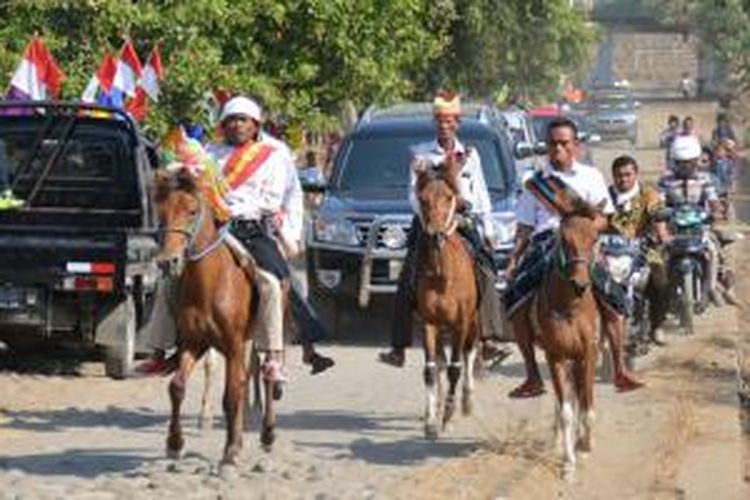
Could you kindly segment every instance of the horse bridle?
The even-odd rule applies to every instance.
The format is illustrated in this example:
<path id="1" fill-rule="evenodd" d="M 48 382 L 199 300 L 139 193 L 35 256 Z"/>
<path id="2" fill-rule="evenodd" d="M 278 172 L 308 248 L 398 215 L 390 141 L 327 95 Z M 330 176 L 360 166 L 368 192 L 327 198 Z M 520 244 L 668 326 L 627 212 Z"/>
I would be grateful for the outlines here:
<path id="1" fill-rule="evenodd" d="M 167 227 L 160 230 L 165 234 L 172 233 L 180 234 L 186 238 L 187 242 L 184 252 L 186 260 L 194 262 L 200 260 L 214 251 L 218 247 L 228 234 L 230 228 L 230 224 L 226 224 L 221 229 L 216 239 L 199 252 L 195 248 L 195 241 L 205 216 L 205 203 L 201 197 L 191 194 L 198 203 L 198 213 L 190 218 L 185 226 L 181 227 Z"/>
<path id="2" fill-rule="evenodd" d="M 457 206 L 457 195 L 454 194 L 451 199 L 451 204 L 446 219 L 442 225 L 442 229 L 433 234 L 428 236 L 434 238 L 440 248 L 446 237 L 447 237 L 454 233 L 458 224 L 455 217 Z M 426 230 L 423 215 L 420 210 L 419 218 L 423 228 Z"/>
<path id="3" fill-rule="evenodd" d="M 591 280 L 581 283 L 574 283 L 570 276 L 571 264 L 585 264 L 589 267 L 590 275 L 593 268 L 595 251 L 591 251 L 588 255 L 571 257 L 566 253 L 566 245 L 559 235 L 555 251 L 556 257 L 555 259 L 558 265 L 561 275 L 569 282 L 577 287 L 582 286 L 584 289 L 591 285 Z"/>

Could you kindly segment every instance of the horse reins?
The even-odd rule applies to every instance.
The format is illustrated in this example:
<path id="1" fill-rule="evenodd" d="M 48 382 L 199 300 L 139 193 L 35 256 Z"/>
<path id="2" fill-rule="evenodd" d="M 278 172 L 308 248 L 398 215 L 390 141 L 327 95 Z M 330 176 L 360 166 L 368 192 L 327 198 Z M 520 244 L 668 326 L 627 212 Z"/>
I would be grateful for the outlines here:
<path id="1" fill-rule="evenodd" d="M 193 195 L 197 201 L 199 206 L 198 214 L 193 218 L 192 222 L 183 227 L 167 227 L 161 230 L 164 233 L 176 233 L 185 237 L 187 241 L 185 252 L 185 257 L 188 261 L 195 262 L 200 260 L 216 250 L 229 233 L 231 223 L 226 224 L 220 229 L 216 238 L 202 250 L 196 252 L 195 245 L 195 240 L 202 224 L 205 213 L 205 205 L 202 199 L 198 196 Z M 190 226 L 189 230 L 186 226 Z"/>

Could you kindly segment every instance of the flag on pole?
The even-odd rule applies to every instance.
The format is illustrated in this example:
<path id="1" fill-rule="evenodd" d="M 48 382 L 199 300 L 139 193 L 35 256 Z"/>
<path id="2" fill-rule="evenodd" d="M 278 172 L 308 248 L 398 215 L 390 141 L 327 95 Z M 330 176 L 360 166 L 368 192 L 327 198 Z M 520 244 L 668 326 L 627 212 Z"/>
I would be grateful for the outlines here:
<path id="1" fill-rule="evenodd" d="M 117 62 L 112 54 L 107 53 L 103 58 L 97 70 L 88 83 L 81 98 L 82 102 L 90 104 L 95 103 L 103 105 L 109 105 L 113 104 L 113 96 L 111 95 L 113 90 L 113 82 L 117 66 Z M 120 91 L 119 100 L 121 106 L 122 102 L 121 93 Z"/>
<path id="2" fill-rule="evenodd" d="M 61 83 L 65 77 L 54 58 L 39 37 L 34 37 L 26 48 L 21 62 L 15 72 L 5 94 L 5 100 L 45 100 L 49 98 L 58 98 Z"/>
<path id="3" fill-rule="evenodd" d="M 113 88 L 119 90 L 128 97 L 134 97 L 136 93 L 136 89 L 138 85 L 138 81 L 141 77 L 142 73 L 142 67 L 131 41 L 127 40 L 123 46 L 116 67 L 116 71 L 113 80 Z"/>
<path id="4" fill-rule="evenodd" d="M 152 52 L 144 69 L 133 99 L 127 105 L 126 109 L 136 120 L 143 121 L 148 113 L 148 99 L 158 103 L 159 89 L 159 82 L 163 80 L 164 74 L 159 48 L 157 45 Z"/>

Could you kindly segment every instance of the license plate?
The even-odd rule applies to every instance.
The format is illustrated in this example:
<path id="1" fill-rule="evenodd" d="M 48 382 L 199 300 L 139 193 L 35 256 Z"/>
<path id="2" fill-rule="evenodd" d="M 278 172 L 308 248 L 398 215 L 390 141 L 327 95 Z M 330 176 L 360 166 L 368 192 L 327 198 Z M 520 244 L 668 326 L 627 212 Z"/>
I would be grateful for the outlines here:
<path id="1" fill-rule="evenodd" d="M 398 279 L 402 269 L 403 265 L 403 261 L 399 260 L 389 260 L 389 279 L 394 281 Z"/>
<path id="2" fill-rule="evenodd" d="M 19 309 L 21 306 L 23 295 L 23 289 L 8 287 L 4 287 L 0 289 L 0 309 L 8 310 L 11 309 Z"/>

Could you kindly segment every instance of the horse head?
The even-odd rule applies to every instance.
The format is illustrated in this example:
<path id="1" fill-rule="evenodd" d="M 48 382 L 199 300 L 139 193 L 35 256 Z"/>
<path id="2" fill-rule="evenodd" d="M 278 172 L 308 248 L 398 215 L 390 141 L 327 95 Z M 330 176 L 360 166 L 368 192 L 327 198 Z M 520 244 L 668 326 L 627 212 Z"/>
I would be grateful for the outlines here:
<path id="1" fill-rule="evenodd" d="M 579 199 L 567 214 L 563 215 L 560 228 L 558 254 L 557 258 L 561 274 L 570 284 L 577 297 L 581 297 L 591 285 L 591 269 L 595 259 L 594 250 L 598 237 L 598 229 L 595 223 L 596 219 L 602 214 L 603 203 L 593 206 Z"/>
<path id="2" fill-rule="evenodd" d="M 184 168 L 175 172 L 157 171 L 155 178 L 155 189 L 154 196 L 157 214 L 162 234 L 161 248 L 155 260 L 164 273 L 173 277 L 181 276 L 188 255 L 193 250 L 207 212 L 200 190 L 200 181 Z"/>
<path id="3" fill-rule="evenodd" d="M 452 164 L 447 162 L 440 165 L 437 170 L 425 169 L 417 173 L 416 193 L 420 208 L 421 221 L 424 231 L 437 246 L 441 248 L 447 236 L 455 230 L 456 224 L 455 216 L 458 204 L 459 192 L 456 180 L 456 174 Z"/>

